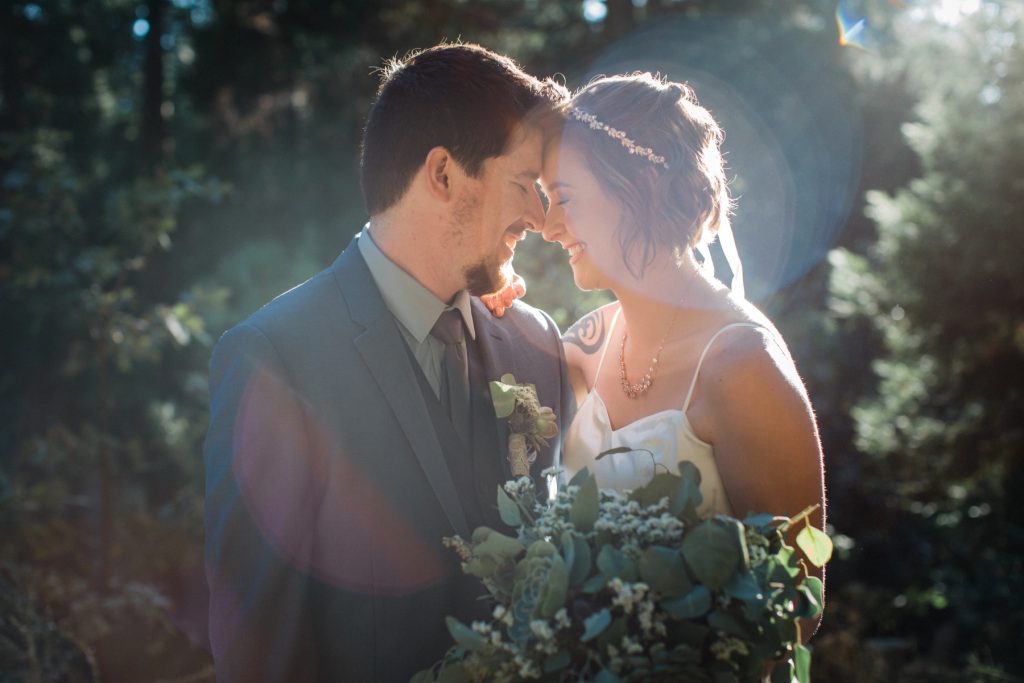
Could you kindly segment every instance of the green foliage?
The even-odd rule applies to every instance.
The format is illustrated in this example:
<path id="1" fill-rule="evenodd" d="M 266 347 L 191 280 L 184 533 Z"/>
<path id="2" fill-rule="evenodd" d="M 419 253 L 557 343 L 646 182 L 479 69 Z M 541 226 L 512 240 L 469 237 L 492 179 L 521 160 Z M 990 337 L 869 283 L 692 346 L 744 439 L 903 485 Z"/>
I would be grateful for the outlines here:
<path id="1" fill-rule="evenodd" d="M 474 622 L 470 627 L 449 618 L 449 629 L 456 644 L 437 666 L 420 674 L 420 680 L 443 680 L 451 674 L 475 681 L 535 679 L 553 681 L 591 680 L 602 675 L 637 681 L 653 678 L 760 681 L 765 663 L 793 659 L 793 670 L 800 681 L 809 681 L 809 652 L 799 650 L 797 619 L 818 616 L 823 602 L 823 583 L 815 577 L 802 578 L 794 551 L 782 541 L 784 528 L 805 521 L 813 508 L 792 519 L 757 514 L 745 522 L 722 516 L 691 520 L 690 507 L 677 500 L 671 513 L 670 496 L 688 496 L 699 489 L 700 475 L 696 467 L 681 467 L 682 475 L 661 474 L 629 496 L 597 489 L 592 475 L 578 477 L 549 503 L 540 504 L 528 477 L 509 482 L 499 490 L 499 504 L 517 511 L 516 539 L 483 527 L 476 529 L 469 544 L 456 537 L 445 541 L 462 556 L 464 571 L 480 579 L 496 603 L 492 622 Z M 812 563 L 831 550 L 825 535 Z M 595 514 L 579 515 L 581 498 L 589 510 L 594 496 Z M 761 553 L 747 553 L 747 538 Z"/>
<path id="2" fill-rule="evenodd" d="M 12 583 L 0 577 L 0 660 L 3 664 L 5 674 L 17 670 L 36 673 L 37 680 L 59 680 L 71 683 L 95 681 L 100 680 L 88 652 L 70 638 L 51 621 L 38 612 L 38 608 L 29 597 L 19 592 Z"/>
<path id="3" fill-rule="evenodd" d="M 844 204 L 838 191 L 816 195 L 811 184 L 835 174 L 837 156 L 808 153 L 821 140 L 839 140 L 846 115 L 863 115 L 863 175 L 872 221 L 855 205 L 843 233 L 844 250 L 768 303 L 808 383 L 826 447 L 831 515 L 840 533 L 829 577 L 829 604 L 814 663 L 826 680 L 893 680 L 873 644 L 899 642 L 914 663 L 899 672 L 902 680 L 995 680 L 1024 672 L 1012 635 L 1021 631 L 1021 508 L 1013 494 L 1021 485 L 1021 289 L 1018 270 L 1021 169 L 1021 20 L 1011 2 L 987 2 L 955 27 L 922 21 L 935 3 L 914 3 L 907 14 L 880 0 L 863 3 L 879 54 L 835 47 L 832 4 L 792 2 L 765 11 L 750 2 L 608 3 L 604 22 L 587 22 L 577 0 L 551 2 L 303 3 L 12 0 L 0 8 L 0 308 L 4 370 L 0 377 L 0 527 L 4 609 L 32 632 L 46 680 L 78 667 L 77 651 L 106 679 L 146 680 L 204 674 L 204 609 L 188 598 L 201 579 L 201 445 L 205 424 L 208 349 L 219 334 L 267 300 L 325 267 L 364 221 L 357 177 L 359 131 L 377 82 L 368 70 L 385 58 L 456 35 L 513 55 L 537 74 L 563 73 L 572 88 L 594 73 L 653 67 L 693 83 L 727 130 L 726 149 L 740 205 L 734 220 L 753 292 L 772 278 L 763 269 L 776 246 L 780 206 L 808 231 L 824 230 Z M 532 235 L 518 251 L 517 267 L 529 283 L 527 300 L 547 310 L 562 328 L 609 299 L 608 292 L 578 292 L 562 250 Z M 571 593 L 598 574 L 597 555 L 579 534 L 555 530 Z M 697 588 L 665 584 L 665 568 L 683 561 L 679 552 L 636 559 L 641 578 L 684 600 Z M 27 635 L 4 630 L 4 671 L 33 671 Z M 694 520 L 696 491 L 665 491 L 671 514 Z M 757 597 L 739 570 L 724 589 L 742 601 Z M 678 648 L 663 655 L 673 667 L 693 667 L 700 653 Z M 522 552 L 493 537 L 486 563 Z M 793 172 L 794 196 L 772 183 L 783 167 Z M 522 505 L 501 514 L 512 525 L 532 522 Z M 155 41 L 133 36 L 133 24 L 145 16 Z M 576 512 L 597 522 L 597 493 Z M 791 555 L 772 570 L 791 577 L 797 566 Z M 512 592 L 507 562 L 494 580 Z M 781 162 L 764 141 L 774 137 L 784 149 Z M 691 680 L 712 680 L 697 667 L 686 674 Z M 600 638 L 623 626 L 610 618 Z M 594 678 L 619 680 L 604 668 Z M 912 123 L 900 129 L 916 99 Z M 565 666 L 553 657 L 544 671 Z"/>
<path id="4" fill-rule="evenodd" d="M 797 534 L 796 541 L 797 545 L 801 549 L 811 562 L 817 566 L 823 566 L 828 562 L 831 557 L 833 549 L 832 542 L 824 532 L 808 525 Z"/>
<path id="5" fill-rule="evenodd" d="M 847 590 L 877 592 L 878 610 L 868 631 L 884 635 L 913 634 L 942 654 L 937 660 L 962 668 L 974 662 L 999 662 L 1011 672 L 1024 672 L 1024 663 L 1014 635 L 1024 628 L 1020 599 L 1024 520 L 1017 490 L 1024 479 L 1020 457 L 1024 439 L 1024 350 L 1021 315 L 1024 303 L 1018 254 L 1024 253 L 1020 191 L 1024 178 L 1024 102 L 1019 85 L 1024 74 L 1024 16 L 1017 5 L 985 3 L 982 10 L 960 19 L 955 26 L 918 21 L 899 35 L 908 48 L 902 68 L 919 100 L 914 121 L 903 128 L 908 145 L 918 154 L 921 175 L 893 193 L 870 192 L 867 212 L 877 225 L 878 241 L 864 256 L 842 250 L 832 255 L 832 312 L 837 318 L 870 320 L 883 341 L 885 350 L 872 366 L 879 385 L 853 408 L 857 447 L 865 456 L 860 483 L 862 495 L 885 516 L 884 529 L 849 527 L 859 544 L 849 570 L 853 577 L 872 576 L 871 566 L 891 567 L 889 576 L 876 576 L 874 585 L 851 584 Z"/>

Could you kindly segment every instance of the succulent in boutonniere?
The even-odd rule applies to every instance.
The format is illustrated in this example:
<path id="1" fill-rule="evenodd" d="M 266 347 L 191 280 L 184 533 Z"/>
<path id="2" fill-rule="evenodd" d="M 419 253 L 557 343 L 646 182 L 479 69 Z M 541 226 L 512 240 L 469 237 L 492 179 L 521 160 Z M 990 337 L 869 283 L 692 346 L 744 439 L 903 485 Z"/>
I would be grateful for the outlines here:
<path id="1" fill-rule="evenodd" d="M 531 478 L 524 477 L 498 487 L 498 507 L 503 521 L 516 530 L 514 537 L 489 528 L 476 528 L 469 542 L 458 537 L 444 539 L 461 557 L 463 571 L 481 580 L 493 604 L 492 618 L 467 625 L 449 616 L 447 624 L 455 644 L 437 665 L 414 676 L 414 683 L 516 681 L 528 679 L 553 682 L 594 681 L 613 683 L 684 680 L 711 683 L 761 683 L 769 664 L 773 683 L 809 682 L 810 651 L 800 641 L 800 619 L 815 617 L 822 608 L 823 586 L 784 539 L 788 530 L 803 526 L 795 540 L 813 566 L 823 566 L 832 552 L 828 536 L 808 523 L 814 505 L 791 519 L 759 513 L 740 520 L 726 515 L 701 515 L 700 471 L 690 462 L 681 462 L 678 473 L 659 473 L 645 486 L 627 493 L 599 489 L 585 468 L 546 502 L 537 496 Z"/>
<path id="2" fill-rule="evenodd" d="M 556 416 L 551 408 L 541 405 L 534 384 L 518 383 L 512 374 L 504 374 L 499 381 L 490 381 L 491 395 L 497 417 L 508 421 L 511 433 L 509 440 L 508 456 L 513 477 L 528 476 L 530 464 L 535 460 L 537 448 L 547 445 L 547 440 L 554 437 L 558 431 Z"/>

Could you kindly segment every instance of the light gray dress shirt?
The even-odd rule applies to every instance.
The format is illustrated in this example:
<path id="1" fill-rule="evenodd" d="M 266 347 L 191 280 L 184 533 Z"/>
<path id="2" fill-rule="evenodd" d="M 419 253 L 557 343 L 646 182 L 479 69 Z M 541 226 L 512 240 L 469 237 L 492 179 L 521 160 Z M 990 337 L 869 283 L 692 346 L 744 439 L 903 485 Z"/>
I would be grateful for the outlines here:
<path id="1" fill-rule="evenodd" d="M 386 256 L 374 242 L 368 223 L 359 236 L 357 244 L 387 307 L 395 317 L 403 337 L 423 371 L 435 395 L 439 396 L 444 374 L 443 368 L 444 344 L 430 334 L 435 322 L 444 311 L 453 308 L 461 313 L 469 339 L 475 339 L 475 331 L 471 311 L 470 296 L 467 290 L 460 290 L 449 305 L 443 302 L 405 271 Z"/>

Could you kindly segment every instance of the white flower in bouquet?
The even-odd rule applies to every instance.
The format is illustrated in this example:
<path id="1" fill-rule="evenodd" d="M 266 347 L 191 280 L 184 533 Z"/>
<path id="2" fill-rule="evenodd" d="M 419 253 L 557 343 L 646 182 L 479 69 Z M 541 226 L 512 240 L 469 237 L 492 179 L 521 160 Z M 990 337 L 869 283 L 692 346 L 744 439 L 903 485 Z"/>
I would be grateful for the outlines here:
<path id="1" fill-rule="evenodd" d="M 721 515 L 700 517 L 700 472 L 690 462 L 680 463 L 680 474 L 660 473 L 647 485 L 628 494 L 599 490 L 593 477 L 584 469 L 547 502 L 541 502 L 526 476 L 498 488 L 498 507 L 503 521 L 517 530 L 515 537 L 487 528 L 476 528 L 469 543 L 457 537 L 446 540 L 462 557 L 464 571 L 479 578 L 495 603 L 492 622 L 469 627 L 450 617 L 447 623 L 455 644 L 439 663 L 414 677 L 413 681 L 594 681 L 600 683 L 635 681 L 705 681 L 712 683 L 761 681 L 767 664 L 773 664 L 772 681 L 809 681 L 809 651 L 801 643 L 798 621 L 820 613 L 823 585 L 803 570 L 794 549 L 785 543 L 784 533 L 799 522 L 805 524 L 796 541 L 813 565 L 822 566 L 831 554 L 831 540 L 807 521 L 813 506 L 792 519 L 756 514 L 741 520 Z"/>

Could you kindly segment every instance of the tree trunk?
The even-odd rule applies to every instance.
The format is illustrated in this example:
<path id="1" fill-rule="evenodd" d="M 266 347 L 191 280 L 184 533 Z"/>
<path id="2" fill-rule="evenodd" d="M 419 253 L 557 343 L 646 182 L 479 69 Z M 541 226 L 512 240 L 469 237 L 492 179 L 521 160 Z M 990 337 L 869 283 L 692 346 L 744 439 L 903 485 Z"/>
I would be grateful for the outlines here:
<path id="1" fill-rule="evenodd" d="M 151 173 L 160 165 L 165 132 L 162 112 L 164 83 L 164 72 L 163 49 L 161 42 L 163 29 L 166 0 L 147 0 L 149 31 L 145 38 L 145 51 L 143 69 L 143 82 L 142 115 L 139 145 L 139 155 L 140 169 L 143 173 Z"/>

